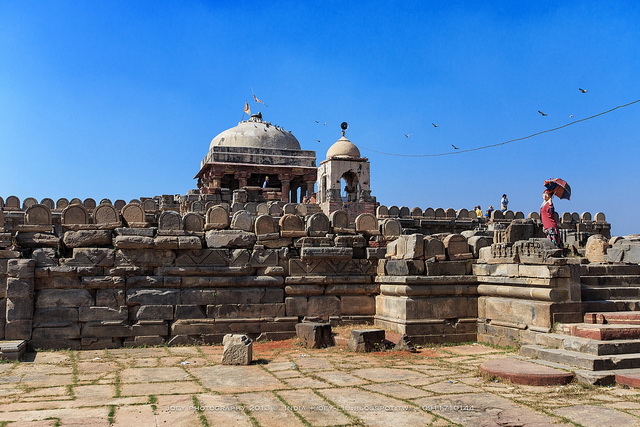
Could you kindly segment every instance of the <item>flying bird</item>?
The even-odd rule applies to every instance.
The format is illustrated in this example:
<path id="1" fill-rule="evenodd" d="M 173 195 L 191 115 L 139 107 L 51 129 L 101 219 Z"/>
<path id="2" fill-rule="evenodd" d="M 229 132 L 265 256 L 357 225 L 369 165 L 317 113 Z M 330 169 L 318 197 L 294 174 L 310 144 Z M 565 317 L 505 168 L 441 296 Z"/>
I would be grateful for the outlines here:
<path id="1" fill-rule="evenodd" d="M 315 120 L 315 123 L 321 123 L 317 120 Z"/>
<path id="2" fill-rule="evenodd" d="M 318 139 L 316 139 L 317 142 L 322 142 Z"/>
<path id="3" fill-rule="evenodd" d="M 549 115 L 547 114 L 546 114 L 543 112 L 539 110 L 537 112 L 541 114 L 541 115 L 545 117 Z"/>
<path id="4" fill-rule="evenodd" d="M 454 146 L 456 145 L 451 144 L 451 145 L 455 150 L 459 150 L 459 147 Z"/>
<path id="5" fill-rule="evenodd" d="M 579 88 L 579 91 L 584 94 L 585 93 L 586 93 L 589 91 L 586 89 Z"/>
<path id="6" fill-rule="evenodd" d="M 438 125 L 434 123 L 432 123 L 433 128 L 434 127 L 438 127 Z"/>
<path id="7" fill-rule="evenodd" d="M 411 134 L 405 134 L 403 135 L 407 138 L 410 138 L 411 136 Z"/>
<path id="8" fill-rule="evenodd" d="M 322 124 L 326 126 L 327 122 L 326 121 Z"/>
<path id="9" fill-rule="evenodd" d="M 573 118 L 574 116 L 575 115 L 570 115 L 569 118 Z"/>

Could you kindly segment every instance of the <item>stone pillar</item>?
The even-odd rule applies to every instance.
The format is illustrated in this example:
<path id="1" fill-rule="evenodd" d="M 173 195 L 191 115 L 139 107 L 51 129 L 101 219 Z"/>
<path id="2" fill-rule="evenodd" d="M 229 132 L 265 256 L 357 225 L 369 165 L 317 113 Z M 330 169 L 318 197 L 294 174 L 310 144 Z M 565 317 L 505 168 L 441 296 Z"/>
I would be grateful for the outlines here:
<path id="1" fill-rule="evenodd" d="M 283 201 L 288 203 L 290 199 L 289 196 L 290 196 L 289 191 L 290 193 L 290 180 L 288 179 L 281 179 L 281 187 L 282 199 Z"/>
<path id="2" fill-rule="evenodd" d="M 244 188 L 248 185 L 248 181 L 249 173 L 241 171 L 242 172 L 236 172 L 234 175 L 235 178 L 238 179 L 239 183 L 239 189 L 243 189 Z"/>
<path id="3" fill-rule="evenodd" d="M 311 198 L 312 194 L 314 193 L 314 189 L 315 181 L 306 181 L 306 192 L 308 197 Z"/>
<path id="4" fill-rule="evenodd" d="M 36 262 L 32 259 L 10 259 L 7 263 L 7 285 L 5 339 L 10 340 L 29 340 L 31 337 L 34 308 L 34 296 L 35 292 L 34 283 L 34 277 Z"/>

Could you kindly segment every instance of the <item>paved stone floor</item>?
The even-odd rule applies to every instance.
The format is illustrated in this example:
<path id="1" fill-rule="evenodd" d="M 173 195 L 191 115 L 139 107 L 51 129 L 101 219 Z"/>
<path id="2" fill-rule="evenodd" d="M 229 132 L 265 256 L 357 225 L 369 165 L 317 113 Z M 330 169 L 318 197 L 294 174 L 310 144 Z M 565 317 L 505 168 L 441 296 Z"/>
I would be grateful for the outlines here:
<path id="1" fill-rule="evenodd" d="M 184 426 L 363 426 L 541 426 L 555 424 L 594 426 L 640 426 L 640 390 L 620 387 L 587 387 L 575 384 L 546 387 L 523 386 L 481 377 L 476 366 L 490 358 L 514 357 L 513 353 L 476 344 L 421 349 L 419 354 L 392 351 L 357 355 L 339 347 L 321 350 L 307 350 L 290 341 L 254 344 L 255 365 L 247 366 L 224 366 L 220 364 L 222 346 L 204 346 L 81 351 L 61 351 L 32 353 L 28 362 L 0 364 L 0 425 L 21 426 Z"/>

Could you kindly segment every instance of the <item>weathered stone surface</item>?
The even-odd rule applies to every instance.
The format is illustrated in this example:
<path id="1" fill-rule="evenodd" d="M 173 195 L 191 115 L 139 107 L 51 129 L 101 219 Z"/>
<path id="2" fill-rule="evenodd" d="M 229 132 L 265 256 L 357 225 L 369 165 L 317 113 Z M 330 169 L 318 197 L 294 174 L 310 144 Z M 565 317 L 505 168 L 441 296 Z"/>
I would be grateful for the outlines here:
<path id="1" fill-rule="evenodd" d="M 205 230 L 221 229 L 225 229 L 229 227 L 230 223 L 229 215 L 228 211 L 224 208 L 220 206 L 212 206 L 207 210 L 206 217 Z"/>
<path id="2" fill-rule="evenodd" d="M 305 316 L 308 311 L 308 306 L 307 297 L 303 296 L 287 296 L 285 299 L 286 316 Z"/>
<path id="3" fill-rule="evenodd" d="M 335 296 L 312 296 L 308 298 L 307 312 L 306 316 L 329 316 L 336 315 L 340 314 L 340 299 Z"/>
<path id="4" fill-rule="evenodd" d="M 252 360 L 252 340 L 245 335 L 233 334 L 228 334 L 224 336 L 223 343 L 224 347 L 222 359 L 222 365 L 249 365 Z"/>
<path id="5" fill-rule="evenodd" d="M 145 213 L 140 204 L 134 203 L 130 203 L 121 208 L 121 212 L 120 210 L 121 215 L 128 227 L 137 228 L 141 226 L 146 223 Z"/>
<path id="6" fill-rule="evenodd" d="M 18 246 L 26 248 L 33 248 L 50 247 L 57 248 L 60 244 L 60 238 L 53 233 L 33 232 L 18 231 L 16 234 L 16 242 Z"/>
<path id="7" fill-rule="evenodd" d="M 139 249 L 121 249 L 116 251 L 115 260 L 115 266 L 131 266 L 154 267 L 160 267 L 172 264 L 175 258 L 175 253 L 170 250 L 161 250 L 147 249 L 143 250 Z"/>
<path id="8" fill-rule="evenodd" d="M 154 227 L 138 228 L 134 228 L 122 227 L 117 229 L 116 227 L 115 232 L 117 236 L 134 236 L 153 237 L 155 236 L 157 229 Z"/>
<path id="9" fill-rule="evenodd" d="M 424 274 L 430 276 L 440 276 L 463 275 L 467 275 L 472 273 L 472 260 L 467 261 L 447 261 L 431 262 L 429 261 L 425 262 L 425 267 Z"/>
<path id="10" fill-rule="evenodd" d="M 578 425 L 586 427 L 619 426 L 629 426 L 638 425 L 638 418 L 613 408 L 597 405 L 575 405 L 556 409 L 552 411 L 555 414 L 568 419 Z"/>
<path id="11" fill-rule="evenodd" d="M 141 305 L 138 309 L 135 315 L 136 320 L 172 320 L 174 317 L 174 305 Z"/>
<path id="12" fill-rule="evenodd" d="M 367 243 L 366 239 L 361 235 L 337 235 L 334 240 L 335 247 L 344 247 L 361 248 L 365 248 Z"/>
<path id="13" fill-rule="evenodd" d="M 83 323 L 81 333 L 82 338 L 88 337 L 103 338 L 126 337 L 133 336 L 132 326 L 118 321 L 94 321 Z"/>
<path id="14" fill-rule="evenodd" d="M 7 323 L 14 321 L 23 320 L 27 320 L 31 321 L 33 314 L 34 310 L 33 299 L 32 297 L 15 297 L 9 296 L 6 300 L 6 319 Z"/>
<path id="15" fill-rule="evenodd" d="M 256 241 L 256 234 L 240 230 L 228 230 L 212 231 L 214 230 L 206 232 L 206 240 L 208 248 L 252 248 Z"/>
<path id="16" fill-rule="evenodd" d="M 301 259 L 304 261 L 309 260 L 320 259 L 324 260 L 328 259 L 335 260 L 350 260 L 353 256 L 353 248 L 343 247 L 303 247 L 301 250 Z"/>
<path id="17" fill-rule="evenodd" d="M 176 250 L 179 248 L 178 241 L 178 236 L 158 236 L 153 239 L 154 241 L 154 246 L 156 249 L 171 250 Z"/>
<path id="18" fill-rule="evenodd" d="M 115 207 L 109 204 L 100 204 L 93 212 L 93 219 L 95 224 L 104 226 L 108 225 L 117 226 L 121 226 L 121 221 L 120 216 L 117 211 Z"/>
<path id="19" fill-rule="evenodd" d="M 276 235 L 275 239 L 280 237 L 278 225 L 274 218 L 268 215 L 261 215 L 256 218 L 254 226 L 255 233 L 259 239 L 265 240 L 266 236 L 274 234 Z"/>
<path id="20" fill-rule="evenodd" d="M 466 238 L 459 234 L 450 234 L 445 237 L 443 241 L 444 246 L 446 255 L 448 260 L 465 259 L 468 253 L 470 255 L 468 242 Z M 473 256 L 467 256 L 470 258 Z"/>
<path id="21" fill-rule="evenodd" d="M 364 213 L 357 216 L 355 220 L 355 226 L 356 232 L 371 236 L 380 234 L 377 220 L 375 216 L 367 213 Z"/>
<path id="22" fill-rule="evenodd" d="M 74 248 L 72 258 L 63 259 L 61 262 L 65 265 L 70 266 L 87 266 L 110 267 L 114 265 L 115 255 L 115 250 L 104 248 Z"/>
<path id="23" fill-rule="evenodd" d="M 590 263 L 602 263 L 608 261 L 607 254 L 607 249 L 610 247 L 608 239 L 602 235 L 598 234 L 590 236 L 588 239 L 585 250 L 585 255 Z"/>
<path id="24" fill-rule="evenodd" d="M 244 210 L 241 210 L 234 213 L 231 222 L 230 227 L 234 230 L 239 230 L 249 232 L 253 232 L 254 218 L 249 212 Z"/>
<path id="25" fill-rule="evenodd" d="M 342 315 L 375 315 L 375 300 L 373 296 L 351 295 L 344 295 L 340 297 L 341 303 L 341 308 L 340 310 Z"/>
<path id="26" fill-rule="evenodd" d="M 446 260 L 445 248 L 443 242 L 435 237 L 426 236 L 423 238 L 424 246 L 424 258 L 428 260 L 432 258 L 439 260 Z"/>
<path id="27" fill-rule="evenodd" d="M 8 297 L 15 298 L 26 298 L 24 299 L 32 298 L 34 293 L 34 285 L 32 280 L 28 279 L 23 279 L 8 277 L 6 280 L 6 292 Z"/>
<path id="28" fill-rule="evenodd" d="M 62 225 L 85 225 L 90 223 L 90 217 L 88 212 L 83 206 L 79 205 L 69 205 L 71 206 L 66 206 L 62 212 Z"/>
<path id="29" fill-rule="evenodd" d="M 82 289 L 65 290 L 51 289 L 47 289 L 37 292 L 35 306 L 37 308 L 66 307 L 78 307 L 94 305 L 94 300 L 89 291 Z"/>
<path id="30" fill-rule="evenodd" d="M 425 265 L 424 261 L 416 260 L 397 260 L 387 260 L 385 264 L 385 271 L 386 275 L 395 276 L 420 275 L 424 273 Z"/>
<path id="31" fill-rule="evenodd" d="M 174 315 L 175 319 L 202 319 L 206 317 L 205 313 L 199 305 L 188 305 L 180 304 L 175 306 L 175 311 Z"/>
<path id="32" fill-rule="evenodd" d="M 402 227 L 399 221 L 395 219 L 390 218 L 383 221 L 381 227 L 382 236 L 388 241 L 394 240 L 399 237 L 402 233 Z"/>
<path id="33" fill-rule="evenodd" d="M 281 217 L 279 221 L 280 231 L 281 236 L 286 237 L 302 237 L 306 236 L 306 231 L 302 220 L 299 216 L 291 214 L 286 214 Z"/>
<path id="34" fill-rule="evenodd" d="M 298 338 L 304 347 L 309 348 L 324 348 L 334 346 L 335 342 L 332 333 L 330 323 L 296 323 L 296 333 Z"/>
<path id="35" fill-rule="evenodd" d="M 125 291 L 121 289 L 100 289 L 96 291 L 96 305 L 101 306 L 114 308 L 118 308 L 126 304 Z"/>
<path id="36" fill-rule="evenodd" d="M 153 238 L 149 237 L 141 236 L 117 236 L 113 241 L 114 246 L 119 249 L 151 249 L 155 247 L 155 243 Z"/>
<path id="37" fill-rule="evenodd" d="M 88 306 L 81 306 L 79 309 L 79 319 L 81 322 L 100 321 L 126 321 L 128 317 L 128 312 L 127 307 L 123 306 L 116 309 L 108 307 Z"/>
<path id="38" fill-rule="evenodd" d="M 184 215 L 182 219 L 183 227 L 185 231 L 198 233 L 204 231 L 204 227 L 205 223 L 204 217 L 199 213 L 189 212 Z"/>
<path id="39" fill-rule="evenodd" d="M 315 213 L 306 218 L 306 227 L 307 235 L 311 237 L 320 237 L 324 236 L 329 233 L 330 229 L 330 222 L 328 217 L 324 214 L 319 212 L 320 213 Z"/>
<path id="40" fill-rule="evenodd" d="M 33 322 L 33 327 L 64 325 L 79 321 L 79 315 L 78 308 L 72 307 L 58 307 L 54 308 L 39 308 L 34 311 Z"/>
<path id="41" fill-rule="evenodd" d="M 36 262 L 36 267 L 57 266 L 59 261 L 56 258 L 56 253 L 55 249 L 51 248 L 41 248 L 33 250 L 32 257 Z M 2 274 L 2 268 L 0 268 L 0 274 Z"/>
<path id="42" fill-rule="evenodd" d="M 364 352 L 379 351 L 385 349 L 385 331 L 381 329 L 354 329 L 348 342 L 348 347 L 350 351 L 359 352 Z"/>
<path id="43" fill-rule="evenodd" d="M 179 213 L 174 211 L 167 210 L 161 213 L 158 220 L 158 230 L 173 230 L 175 231 L 182 230 L 182 219 Z"/>
<path id="44" fill-rule="evenodd" d="M 127 305 L 175 305 L 180 303 L 180 292 L 176 289 L 128 289 L 126 292 Z"/>
<path id="45" fill-rule="evenodd" d="M 200 250 L 181 251 L 176 258 L 175 263 L 176 266 L 227 266 L 229 263 L 230 254 L 228 249 L 204 249 Z"/>
<path id="46" fill-rule="evenodd" d="M 78 231 L 66 231 L 63 238 L 63 242 L 68 248 L 91 247 L 112 246 L 112 236 L 110 230 L 80 230 Z"/>
<path id="47" fill-rule="evenodd" d="M 501 358 L 486 361 L 481 364 L 479 368 L 482 373 L 505 379 L 517 384 L 521 384 L 537 386 L 562 385 L 567 384 L 573 379 L 573 374 L 569 372 L 518 359 L 508 358 Z"/>
<path id="48" fill-rule="evenodd" d="M 47 206 L 40 204 L 33 204 L 26 209 L 25 216 L 25 224 L 30 225 L 51 225 L 52 223 L 51 211 Z"/>
<path id="49" fill-rule="evenodd" d="M 266 317 L 285 317 L 285 304 L 272 303 L 266 304 L 262 304 L 224 304 L 207 306 L 207 317 L 214 318 L 242 318 L 251 317 L 255 318 Z"/>

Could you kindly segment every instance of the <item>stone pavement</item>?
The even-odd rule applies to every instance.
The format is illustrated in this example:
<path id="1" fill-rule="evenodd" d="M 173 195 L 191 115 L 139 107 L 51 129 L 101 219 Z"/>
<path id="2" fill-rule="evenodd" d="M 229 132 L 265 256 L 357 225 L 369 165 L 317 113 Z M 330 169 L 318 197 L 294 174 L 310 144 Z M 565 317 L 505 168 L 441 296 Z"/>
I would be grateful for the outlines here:
<path id="1" fill-rule="evenodd" d="M 352 353 L 340 347 L 318 350 L 303 349 L 295 340 L 254 344 L 254 364 L 247 366 L 221 366 L 222 346 L 164 347 L 90 351 L 55 351 L 32 354 L 29 362 L 0 363 L 0 425 L 21 426 L 181 426 L 328 426 L 332 425 L 401 426 L 540 426 L 565 423 L 587 426 L 640 426 L 640 389 L 617 387 L 587 387 L 575 384 L 563 386 L 524 386 L 479 376 L 478 365 L 489 359 L 519 356 L 507 350 L 472 344 L 421 349 L 417 355 L 405 352 Z"/>

